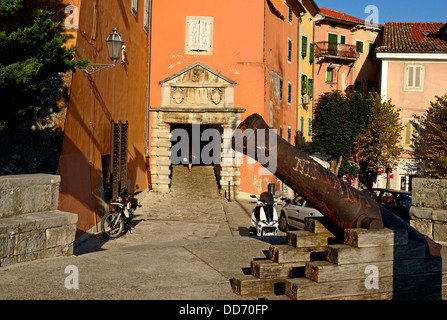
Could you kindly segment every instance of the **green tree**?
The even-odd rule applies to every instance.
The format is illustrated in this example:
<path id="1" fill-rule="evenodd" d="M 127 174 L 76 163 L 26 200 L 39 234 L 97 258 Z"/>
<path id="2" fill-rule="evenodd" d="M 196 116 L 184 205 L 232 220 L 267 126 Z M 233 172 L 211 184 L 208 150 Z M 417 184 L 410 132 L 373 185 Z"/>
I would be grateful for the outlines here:
<path id="1" fill-rule="evenodd" d="M 425 144 L 425 149 L 426 153 L 425 156 L 429 163 L 426 169 L 426 175 L 433 178 L 447 179 L 447 94 L 443 96 L 436 96 L 436 101 L 430 103 L 430 106 L 422 117 L 422 125 L 426 131 Z"/>
<path id="2" fill-rule="evenodd" d="M 8 16 L 15 13 L 20 9 L 22 8 L 23 4 L 23 0 L 0 0 L 0 17 L 3 17 Z"/>
<path id="3" fill-rule="evenodd" d="M 63 33 L 59 22 L 53 21 L 51 12 L 39 10 L 31 26 L 19 26 L 14 31 L 9 30 L 10 26 L 2 26 L 0 33 L 0 95 L 2 99 L 2 107 L 0 115 L 0 130 L 8 123 L 27 121 L 40 110 L 44 103 L 43 98 L 47 90 L 47 80 L 56 77 L 61 73 L 85 67 L 89 60 L 74 60 L 74 54 L 75 48 L 65 48 L 64 44 L 69 36 Z M 10 16 L 17 13 L 22 8 L 23 0 L 0 0 L 0 16 Z"/>
<path id="4" fill-rule="evenodd" d="M 369 119 L 369 123 L 361 132 L 357 138 L 356 145 L 359 152 L 359 158 L 362 163 L 364 170 L 363 174 L 368 188 L 371 188 L 373 180 L 376 176 L 377 170 L 380 165 L 384 166 L 387 177 L 386 189 L 390 187 L 390 175 L 392 168 L 396 166 L 398 158 L 403 150 L 399 143 L 402 128 L 400 124 L 400 111 L 396 109 L 391 100 L 383 101 L 380 95 L 376 93 L 374 95 L 370 93 L 368 100 L 371 104 L 371 111 Z"/>
<path id="5" fill-rule="evenodd" d="M 359 132 L 367 125 L 369 117 L 369 104 L 366 98 L 358 93 L 344 93 L 339 90 L 324 93 L 320 96 L 315 109 L 314 120 L 312 125 L 314 136 L 309 149 L 313 152 L 319 152 L 324 156 L 329 157 L 331 162 L 330 171 L 336 174 L 356 174 L 356 168 L 350 164 L 349 160 L 351 157 L 354 147 L 354 143 Z"/>

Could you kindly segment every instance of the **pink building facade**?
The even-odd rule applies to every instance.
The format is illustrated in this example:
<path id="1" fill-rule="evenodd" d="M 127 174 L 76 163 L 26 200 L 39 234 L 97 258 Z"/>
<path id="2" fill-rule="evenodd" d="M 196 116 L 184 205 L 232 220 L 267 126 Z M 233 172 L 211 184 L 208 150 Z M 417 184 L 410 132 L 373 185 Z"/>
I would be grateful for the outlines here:
<path id="1" fill-rule="evenodd" d="M 391 177 L 391 189 L 411 190 L 411 182 L 414 177 L 420 176 L 424 169 L 424 162 L 414 156 L 414 149 L 419 147 L 419 152 L 423 154 L 425 148 L 422 144 L 418 147 L 414 138 L 419 140 L 424 131 L 421 127 L 420 118 L 430 106 L 430 102 L 434 102 L 437 96 L 442 96 L 447 93 L 447 23 L 406 23 L 390 22 L 385 24 L 383 45 L 377 49 L 377 57 L 381 62 L 381 94 L 384 100 L 391 99 L 396 108 L 400 110 L 402 129 L 401 144 L 404 150 L 398 164 L 393 170 Z M 378 186 L 382 188 L 385 184 L 385 174 L 378 174 Z"/>
<path id="2" fill-rule="evenodd" d="M 380 26 L 374 26 L 367 24 L 362 20 L 339 11 L 325 8 L 321 8 L 321 18 L 316 22 L 315 29 L 315 67 L 314 71 L 315 85 L 315 95 L 316 99 L 325 92 L 329 92 L 333 90 L 340 90 L 344 92 L 348 92 L 357 91 L 363 93 L 379 91 L 380 79 L 380 64 L 376 59 L 374 52 L 375 48 L 381 44 L 382 30 Z"/>

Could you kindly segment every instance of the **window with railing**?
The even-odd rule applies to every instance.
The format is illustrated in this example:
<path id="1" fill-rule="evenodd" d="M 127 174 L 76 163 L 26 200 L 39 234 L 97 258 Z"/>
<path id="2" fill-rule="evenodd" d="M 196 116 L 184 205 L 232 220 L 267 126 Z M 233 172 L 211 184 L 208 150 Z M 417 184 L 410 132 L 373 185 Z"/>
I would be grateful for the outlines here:
<path id="1" fill-rule="evenodd" d="M 323 41 L 315 43 L 315 57 L 320 57 L 329 56 L 342 58 L 359 59 L 359 53 L 356 45 L 352 45 L 344 44 L 333 42 L 326 41 Z"/>

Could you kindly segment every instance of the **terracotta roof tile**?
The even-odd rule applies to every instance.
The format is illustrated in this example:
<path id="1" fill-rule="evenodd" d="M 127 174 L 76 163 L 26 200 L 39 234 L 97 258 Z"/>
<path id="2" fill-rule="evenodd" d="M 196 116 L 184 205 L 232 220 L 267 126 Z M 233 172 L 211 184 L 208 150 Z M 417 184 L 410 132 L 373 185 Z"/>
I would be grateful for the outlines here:
<path id="1" fill-rule="evenodd" d="M 348 20 L 349 21 L 359 23 L 365 23 L 365 21 L 361 19 L 355 17 L 339 11 L 331 9 L 320 7 L 320 12 L 326 16 L 338 19 Z"/>
<path id="2" fill-rule="evenodd" d="M 447 52 L 447 37 L 442 32 L 447 25 L 446 23 L 442 22 L 386 22 L 384 30 L 383 45 L 376 50 L 380 52 Z"/>

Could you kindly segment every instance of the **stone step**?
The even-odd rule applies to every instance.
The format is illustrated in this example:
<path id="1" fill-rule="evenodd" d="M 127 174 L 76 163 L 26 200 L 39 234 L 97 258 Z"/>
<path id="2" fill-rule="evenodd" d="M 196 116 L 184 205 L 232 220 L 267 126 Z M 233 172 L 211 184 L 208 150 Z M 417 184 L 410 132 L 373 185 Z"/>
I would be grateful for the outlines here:
<path id="1" fill-rule="evenodd" d="M 27 214 L 6 218 L 0 219 L 0 267 L 6 266 L 36 259 L 53 257 L 73 253 L 73 243 L 75 239 L 76 229 L 78 218 L 76 214 L 54 210 L 53 211 L 41 212 Z"/>
<path id="2" fill-rule="evenodd" d="M 4 218 L 24 214 L 36 212 L 41 212 L 58 209 L 59 185 L 61 180 L 60 176 L 41 174 L 29 175 L 0 176 L 0 218 Z"/>

